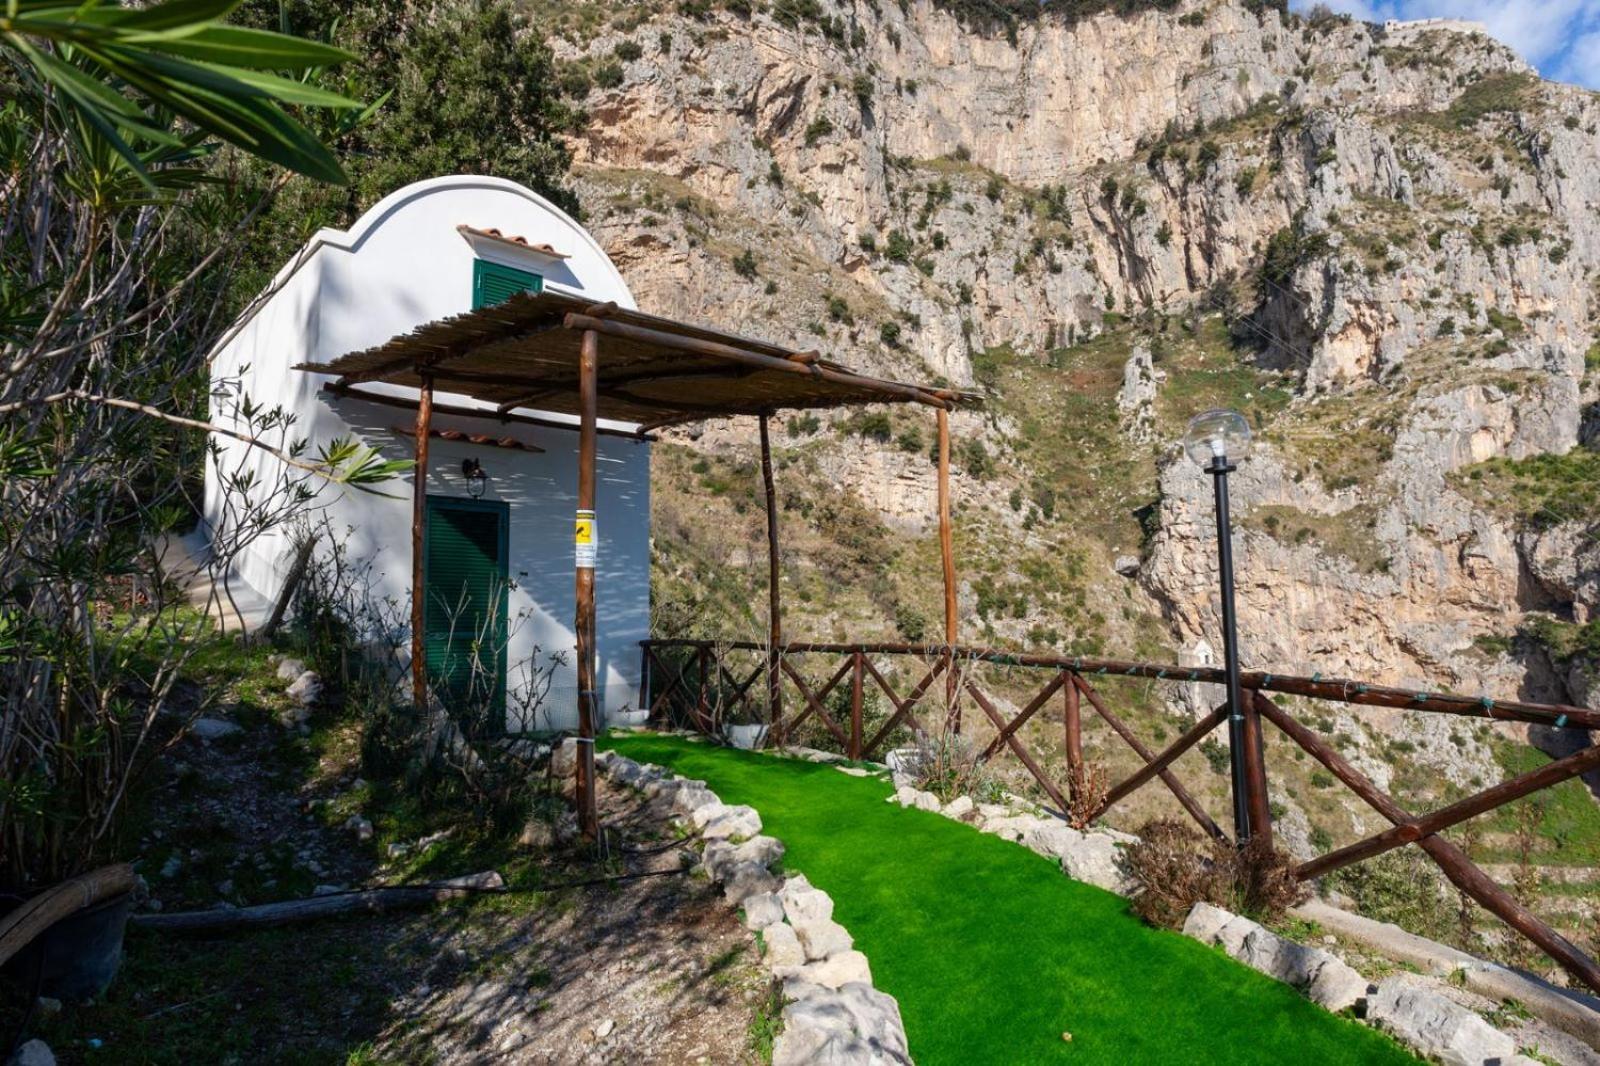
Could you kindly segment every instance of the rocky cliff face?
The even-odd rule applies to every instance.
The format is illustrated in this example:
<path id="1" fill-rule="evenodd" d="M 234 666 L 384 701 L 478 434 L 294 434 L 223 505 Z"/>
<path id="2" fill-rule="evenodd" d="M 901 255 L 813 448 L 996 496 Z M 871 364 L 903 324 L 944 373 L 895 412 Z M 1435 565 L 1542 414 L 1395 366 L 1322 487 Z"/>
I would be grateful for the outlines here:
<path id="1" fill-rule="evenodd" d="M 1595 269 L 1600 263 L 1600 98 L 1538 79 L 1507 48 L 1469 29 L 1307 20 L 1227 0 L 1070 22 L 1046 15 L 1007 35 L 981 32 L 927 1 L 824 0 L 814 3 L 619 6 L 610 22 L 554 43 L 593 119 L 574 145 L 587 218 L 647 308 L 816 346 L 874 372 L 983 388 L 987 406 L 956 418 L 965 636 L 1027 644 L 1187 655 L 1216 628 L 1208 483 L 1170 445 L 1199 407 L 1224 402 L 1252 415 L 1261 446 L 1237 478 L 1243 639 L 1248 660 L 1263 667 L 1558 699 L 1594 699 L 1589 665 L 1506 641 L 1533 611 L 1580 626 L 1600 607 L 1599 513 L 1564 490 L 1596 436 Z M 821 637 L 914 628 L 933 600 L 926 528 L 933 511 L 925 426 L 899 411 L 872 425 L 855 416 L 792 422 L 785 440 L 798 582 L 816 549 L 872 530 L 890 575 L 861 594 L 796 600 L 793 630 Z M 688 466 L 659 493 L 680 532 L 695 526 L 691 510 L 722 507 L 736 540 L 750 519 L 741 487 Z M 748 474 L 749 429 L 719 425 L 690 435 L 724 472 Z M 688 595 L 713 583 L 668 548 L 662 589 Z M 848 524 L 808 494 L 839 490 L 860 502 Z M 1140 558 L 1133 583 L 1112 571 L 1115 558 Z"/>

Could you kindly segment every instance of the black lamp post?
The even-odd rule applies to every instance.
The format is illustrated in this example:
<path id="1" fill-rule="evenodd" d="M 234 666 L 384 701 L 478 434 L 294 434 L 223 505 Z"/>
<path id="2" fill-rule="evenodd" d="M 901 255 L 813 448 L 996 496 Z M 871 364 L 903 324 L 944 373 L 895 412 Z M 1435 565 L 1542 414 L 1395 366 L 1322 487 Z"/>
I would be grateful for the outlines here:
<path id="1" fill-rule="evenodd" d="M 1192 419 L 1184 437 L 1184 448 L 1189 457 L 1212 475 L 1214 483 L 1225 672 L 1229 712 L 1228 729 L 1230 745 L 1232 800 L 1237 843 L 1242 846 L 1251 836 L 1245 757 L 1247 738 L 1241 695 L 1228 487 L 1228 476 L 1250 452 L 1251 435 L 1248 423 L 1239 412 L 1219 409 L 1204 412 Z"/>

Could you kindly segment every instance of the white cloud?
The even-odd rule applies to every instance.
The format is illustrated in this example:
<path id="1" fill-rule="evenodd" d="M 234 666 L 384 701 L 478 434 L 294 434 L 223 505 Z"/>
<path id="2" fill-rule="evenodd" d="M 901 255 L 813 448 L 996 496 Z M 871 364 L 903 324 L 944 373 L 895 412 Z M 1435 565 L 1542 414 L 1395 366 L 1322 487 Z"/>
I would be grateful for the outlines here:
<path id="1" fill-rule="evenodd" d="M 1553 66 L 1547 73 L 1562 80 L 1594 88 L 1600 87 L 1600 28 L 1595 28 L 1575 38 L 1557 65 Z"/>

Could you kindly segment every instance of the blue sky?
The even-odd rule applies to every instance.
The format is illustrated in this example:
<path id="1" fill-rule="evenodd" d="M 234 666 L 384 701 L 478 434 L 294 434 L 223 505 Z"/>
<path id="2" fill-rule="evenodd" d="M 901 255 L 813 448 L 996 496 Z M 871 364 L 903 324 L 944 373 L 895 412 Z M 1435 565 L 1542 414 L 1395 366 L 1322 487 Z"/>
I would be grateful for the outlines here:
<path id="1" fill-rule="evenodd" d="M 1600 0 L 1383 0 L 1324 0 L 1333 9 L 1367 21 L 1440 17 L 1470 19 L 1485 23 L 1492 35 L 1514 48 L 1547 78 L 1600 89 Z M 1312 6 L 1314 0 L 1291 0 L 1291 7 L 1302 11 Z"/>

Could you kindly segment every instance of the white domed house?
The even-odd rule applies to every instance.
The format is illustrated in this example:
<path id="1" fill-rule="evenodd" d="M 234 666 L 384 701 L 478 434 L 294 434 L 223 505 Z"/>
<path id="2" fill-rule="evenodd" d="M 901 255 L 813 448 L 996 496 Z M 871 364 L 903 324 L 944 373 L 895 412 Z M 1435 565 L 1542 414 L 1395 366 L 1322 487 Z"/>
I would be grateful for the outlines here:
<path id="1" fill-rule="evenodd" d="M 776 519 L 767 418 L 777 411 L 884 403 L 919 404 L 938 411 L 947 632 L 954 633 L 953 566 L 950 553 L 947 416 L 960 394 L 860 375 L 820 355 L 639 311 L 615 266 L 582 226 L 531 190 L 493 177 L 457 176 L 420 181 L 383 198 L 346 231 L 323 230 L 292 260 L 211 354 L 213 439 L 202 531 L 220 546 L 235 523 L 241 474 L 263 492 L 293 476 L 316 484 L 319 527 L 342 545 L 344 562 L 368 576 L 367 602 L 391 605 L 405 621 L 414 704 L 453 712 L 472 701 L 489 733 L 575 729 L 583 740 L 608 721 L 642 719 L 650 619 L 650 440 L 654 429 L 739 415 L 759 418 L 768 515 L 770 649 L 782 647 Z M 415 467 L 372 491 L 329 483 L 227 433 L 252 434 L 238 397 L 264 409 L 283 407 L 312 453 L 344 439 Z M 261 605 L 276 603 L 295 571 L 304 533 L 280 526 L 226 555 L 236 560 L 228 579 Z M 580 824 L 593 837 L 592 745 L 580 747 Z M 768 650 L 765 692 L 773 724 L 783 720 L 779 657 Z M 720 726 L 702 707 L 691 712 L 702 729 Z"/>
<path id="2" fill-rule="evenodd" d="M 553 293 L 631 310 L 629 289 L 605 253 L 580 225 L 545 199 L 516 183 L 492 177 L 456 176 L 421 181 L 386 196 L 347 230 L 323 229 L 282 269 L 267 293 L 229 332 L 211 358 L 212 383 L 267 407 L 283 405 L 311 450 L 348 436 L 394 459 L 413 459 L 420 389 L 374 378 L 356 383 L 298 369 L 371 348 L 417 327 L 501 303 L 516 293 Z M 491 697 L 507 731 L 576 727 L 573 526 L 578 486 L 579 419 L 576 415 L 507 408 L 465 394 L 443 373 L 434 382 L 423 506 L 424 643 L 434 689 L 456 683 L 479 630 L 497 635 L 477 644 L 481 664 L 500 678 Z M 634 423 L 597 420 L 595 509 L 607 519 L 596 594 L 597 703 L 601 712 L 625 713 L 637 704 L 640 642 L 649 630 L 649 442 Z M 409 473 L 372 491 L 322 484 L 315 505 L 326 529 L 342 537 L 349 562 L 368 568 L 372 597 L 390 597 L 404 609 L 411 599 L 413 480 Z M 294 562 L 293 531 L 281 525 L 241 550 L 231 582 L 257 604 L 275 601 Z M 207 519 L 214 528 L 225 522 L 218 470 L 259 469 L 266 483 L 278 460 L 245 444 L 216 436 L 221 459 L 208 464 Z M 532 720 L 519 720 L 518 687 L 528 685 L 528 671 L 561 650 L 568 653 Z M 232 403 L 217 403 L 212 418 L 225 424 L 235 413 Z"/>

